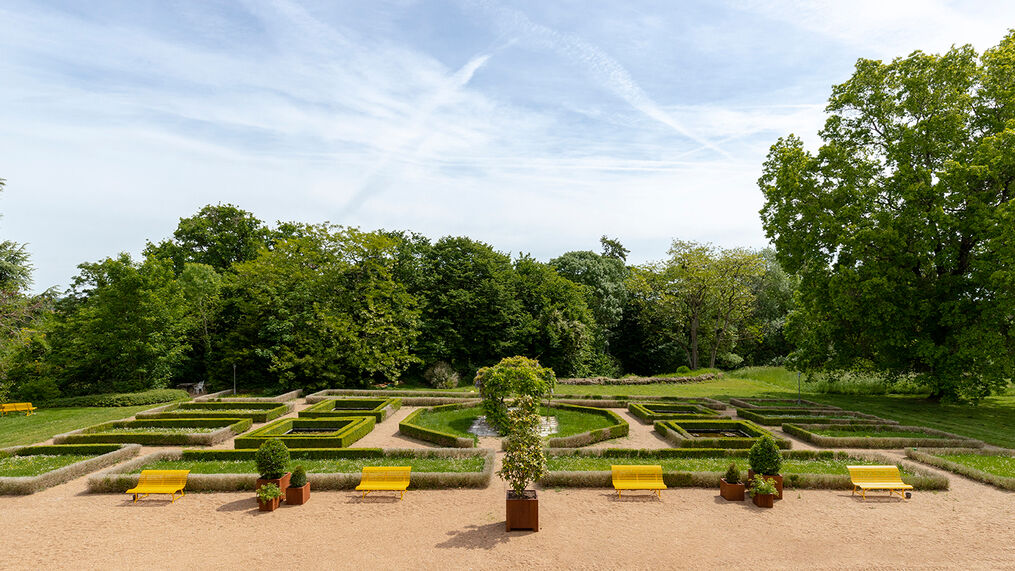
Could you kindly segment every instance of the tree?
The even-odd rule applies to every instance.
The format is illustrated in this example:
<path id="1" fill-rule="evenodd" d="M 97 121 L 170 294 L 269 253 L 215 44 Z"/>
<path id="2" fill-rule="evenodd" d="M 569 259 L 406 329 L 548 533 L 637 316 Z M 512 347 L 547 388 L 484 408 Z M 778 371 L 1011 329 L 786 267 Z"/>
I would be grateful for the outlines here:
<path id="1" fill-rule="evenodd" d="M 192 349 L 198 349 L 197 355 L 189 367 L 185 365 L 182 369 L 193 371 L 201 378 L 207 380 L 208 373 L 211 368 L 212 348 L 212 331 L 217 314 L 223 278 L 210 266 L 205 264 L 186 263 L 180 276 L 179 281 L 193 317 L 193 329 L 197 339 L 197 343 L 190 343 Z"/>
<path id="2" fill-rule="evenodd" d="M 1012 196 L 1015 184 L 1015 42 L 1014 31 L 980 58 L 970 46 L 954 47 L 942 56 L 917 52 L 889 63 L 860 59 L 850 80 L 833 88 L 819 151 L 812 155 L 794 135 L 780 139 L 769 151 L 759 183 L 766 200 L 761 216 L 767 234 L 777 248 L 778 260 L 787 271 L 800 274 L 799 307 L 788 319 L 787 333 L 797 346 L 792 363 L 803 369 L 869 368 L 890 375 L 912 375 L 938 399 L 979 398 L 1006 385 L 1015 368 L 1012 291 Z"/>
<path id="3" fill-rule="evenodd" d="M 734 352 L 743 356 L 745 365 L 759 365 L 781 363 L 792 350 L 792 346 L 786 338 L 784 331 L 787 317 L 793 306 L 798 281 L 797 277 L 786 272 L 778 262 L 774 249 L 767 248 L 758 253 L 764 265 L 764 274 L 756 281 L 754 286 L 755 298 L 754 309 L 750 321 L 746 324 L 747 334 L 740 339 Z"/>
<path id="4" fill-rule="evenodd" d="M 540 420 L 538 399 L 530 395 L 524 395 L 516 400 L 516 408 L 509 413 L 508 424 L 510 428 L 502 468 L 497 472 L 501 478 L 508 482 L 516 498 L 521 498 L 527 486 L 542 477 L 546 471 L 546 459 L 542 439 L 539 433 Z"/>
<path id="5" fill-rule="evenodd" d="M 537 400 L 552 393 L 556 382 L 556 377 L 552 369 L 540 366 L 538 361 L 521 356 L 506 357 L 493 366 L 481 368 L 476 374 L 475 382 L 479 389 L 483 400 L 482 406 L 488 423 L 503 434 L 510 428 L 507 403 L 507 399 L 522 396 L 527 396 Z"/>
<path id="6" fill-rule="evenodd" d="M 621 320 L 627 297 L 625 282 L 628 272 L 622 260 L 608 255 L 599 255 L 590 251 L 571 251 L 551 260 L 550 265 L 562 276 L 576 283 L 589 287 L 588 303 L 605 337 Z"/>
<path id="7" fill-rule="evenodd" d="M 146 256 L 172 259 L 177 273 L 183 272 L 185 262 L 205 264 L 220 272 L 229 269 L 232 264 L 253 259 L 257 256 L 259 250 L 268 245 L 270 232 L 261 221 L 250 213 L 230 204 L 206 205 L 194 216 L 181 219 L 172 239 L 156 244 L 149 243 L 145 251 Z"/>

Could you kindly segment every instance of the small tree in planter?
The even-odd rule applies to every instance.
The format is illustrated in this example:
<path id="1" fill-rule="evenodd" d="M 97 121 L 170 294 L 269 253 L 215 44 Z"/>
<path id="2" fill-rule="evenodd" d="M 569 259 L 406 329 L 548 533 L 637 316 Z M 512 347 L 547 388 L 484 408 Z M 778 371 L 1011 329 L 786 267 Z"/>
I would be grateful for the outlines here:
<path id="1" fill-rule="evenodd" d="M 499 363 L 491 367 L 485 367 L 476 372 L 475 383 L 479 388 L 483 401 L 482 405 L 487 423 L 504 435 L 509 429 L 507 399 L 515 395 L 530 395 L 537 399 L 552 393 L 556 379 L 552 369 L 539 366 L 538 361 L 520 356 L 503 358 Z"/>
<path id="2" fill-rule="evenodd" d="M 255 454 L 255 460 L 260 477 L 256 482 L 255 489 L 259 490 L 264 484 L 273 483 L 284 493 L 290 484 L 290 474 L 288 470 L 290 462 L 290 456 L 288 448 L 277 437 L 266 441 L 260 446 Z"/>
<path id="3" fill-rule="evenodd" d="M 749 462 L 751 467 L 748 473 L 748 482 L 751 487 L 755 481 L 754 476 L 758 474 L 765 476 L 765 478 L 774 480 L 777 492 L 776 499 L 782 499 L 783 479 L 779 472 L 781 468 L 782 460 L 781 453 L 775 441 L 769 436 L 765 435 L 754 444 L 749 452 Z"/>
<path id="4" fill-rule="evenodd" d="M 776 490 L 775 480 L 771 478 L 766 478 L 759 474 L 753 477 L 750 493 L 753 502 L 756 506 L 764 508 L 773 508 Z"/>
<path id="5" fill-rule="evenodd" d="M 720 495 L 725 499 L 731 501 L 745 501 L 745 484 L 740 481 L 740 473 L 738 468 L 735 463 L 731 463 L 723 478 L 720 479 Z"/>
<path id="6" fill-rule="evenodd" d="M 540 419 L 538 412 L 539 401 L 533 396 L 525 395 L 515 400 L 516 408 L 509 412 L 510 428 L 503 465 L 498 474 L 501 478 L 508 482 L 511 488 L 507 493 L 506 506 L 506 530 L 519 529 L 529 529 L 538 532 L 538 498 L 535 490 L 526 490 L 527 486 L 542 476 L 546 470 L 546 460 L 538 430 Z"/>
<path id="7" fill-rule="evenodd" d="M 273 511 L 278 508 L 283 492 L 275 483 L 267 483 L 257 489 L 256 492 L 259 510 L 264 511 Z"/>
<path id="8" fill-rule="evenodd" d="M 308 501 L 310 493 L 310 487 L 305 470 L 302 466 L 297 466 L 293 469 L 290 481 L 289 486 L 286 490 L 286 503 L 290 505 L 302 505 Z"/>

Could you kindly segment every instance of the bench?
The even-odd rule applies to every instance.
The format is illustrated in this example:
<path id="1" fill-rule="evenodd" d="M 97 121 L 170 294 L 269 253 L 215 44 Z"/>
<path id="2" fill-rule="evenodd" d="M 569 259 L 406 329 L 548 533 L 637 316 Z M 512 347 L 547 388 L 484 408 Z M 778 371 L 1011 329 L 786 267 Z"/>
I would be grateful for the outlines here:
<path id="1" fill-rule="evenodd" d="M 25 412 L 27 416 L 31 415 L 38 408 L 29 403 L 7 403 L 0 406 L 0 415 L 5 415 L 9 412 Z"/>
<path id="2" fill-rule="evenodd" d="M 618 491 L 618 497 L 622 497 L 622 490 L 653 490 L 661 500 L 661 490 L 668 488 L 663 482 L 662 469 L 661 465 L 611 465 L 613 487 Z"/>
<path id="3" fill-rule="evenodd" d="M 172 497 L 171 502 L 175 502 L 175 494 L 179 492 L 181 498 L 185 495 L 184 490 L 189 472 L 189 470 L 143 470 L 135 487 L 125 492 L 133 495 L 134 504 L 139 499 L 153 493 L 160 494 L 168 494 Z"/>
<path id="4" fill-rule="evenodd" d="M 913 489 L 913 486 L 906 484 L 902 481 L 898 467 L 893 465 L 887 466 L 847 466 L 854 489 L 851 495 L 855 494 L 858 488 L 861 492 L 861 497 L 865 499 L 865 491 L 870 490 L 886 490 L 891 495 L 896 492 L 905 500 L 904 491 Z"/>
<path id="5" fill-rule="evenodd" d="M 410 482 L 410 476 L 411 466 L 396 466 L 394 467 L 362 467 L 361 483 L 354 489 L 363 492 L 363 499 L 371 491 L 401 491 L 400 501 L 403 497 Z"/>

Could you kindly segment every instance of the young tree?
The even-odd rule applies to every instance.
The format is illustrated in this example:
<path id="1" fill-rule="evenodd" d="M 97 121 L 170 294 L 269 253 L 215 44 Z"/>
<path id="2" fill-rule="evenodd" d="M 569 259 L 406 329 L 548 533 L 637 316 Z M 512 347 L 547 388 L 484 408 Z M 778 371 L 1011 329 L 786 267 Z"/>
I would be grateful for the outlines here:
<path id="1" fill-rule="evenodd" d="M 779 140 L 771 149 L 758 182 L 767 200 L 761 212 L 763 225 L 787 271 L 800 274 L 799 308 L 787 322 L 787 332 L 798 347 L 793 359 L 798 368 L 872 368 L 893 375 L 912 374 L 938 398 L 979 398 L 1006 385 L 1015 370 L 1011 276 L 1013 265 L 1010 228 L 1015 176 L 1015 92 L 1011 71 L 1015 66 L 1015 35 L 1014 31 L 980 58 L 970 46 L 954 47 L 942 56 L 917 52 L 889 63 L 860 59 L 850 80 L 833 88 L 820 149 L 812 155 L 794 135 Z"/>

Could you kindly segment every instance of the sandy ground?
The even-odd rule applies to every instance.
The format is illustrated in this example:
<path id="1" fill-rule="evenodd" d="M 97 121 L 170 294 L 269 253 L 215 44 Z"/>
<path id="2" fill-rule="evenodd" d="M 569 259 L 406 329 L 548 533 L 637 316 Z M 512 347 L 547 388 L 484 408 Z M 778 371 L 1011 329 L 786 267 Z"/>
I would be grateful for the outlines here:
<path id="1" fill-rule="evenodd" d="M 403 502 L 387 493 L 362 499 L 355 492 L 314 492 L 305 506 L 284 506 L 272 513 L 259 512 L 250 492 L 190 494 L 173 504 L 166 500 L 149 498 L 133 505 L 128 496 L 87 494 L 86 477 L 27 497 L 0 497 L 5 552 L 0 568 L 25 567 L 88 569 L 161 568 L 172 569 L 241 568 L 370 569 L 395 566 L 429 569 L 561 568 L 602 569 L 724 569 L 1015 569 L 1015 544 L 1011 530 L 1015 521 L 1015 495 L 950 474 L 951 492 L 918 492 L 907 502 L 879 497 L 862 501 L 843 491 L 789 491 L 774 509 L 762 510 L 747 502 L 725 502 L 714 489 L 672 489 L 663 492 L 661 500 L 645 493 L 618 500 L 612 489 L 540 490 L 540 532 L 504 532 L 504 483 L 496 478 L 487 489 L 409 491 Z M 403 408 L 356 445 L 410 447 L 426 444 L 397 435 L 397 420 L 411 411 Z M 631 418 L 631 435 L 614 446 L 665 448 L 648 426 Z M 492 446 L 496 439 L 483 439 L 480 446 Z"/>

